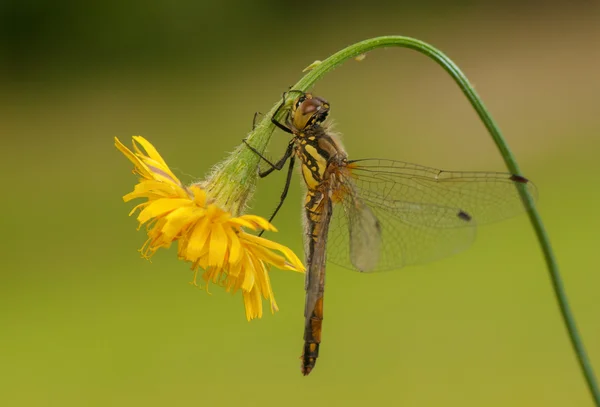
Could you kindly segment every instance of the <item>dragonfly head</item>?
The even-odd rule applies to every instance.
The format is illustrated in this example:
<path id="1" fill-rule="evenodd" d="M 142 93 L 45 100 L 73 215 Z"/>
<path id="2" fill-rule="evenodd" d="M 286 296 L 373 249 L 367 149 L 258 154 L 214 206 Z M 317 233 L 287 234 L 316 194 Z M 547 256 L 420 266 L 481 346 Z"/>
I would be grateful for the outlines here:
<path id="1" fill-rule="evenodd" d="M 309 93 L 305 93 L 295 99 L 290 115 L 291 123 L 295 129 L 302 131 L 319 124 L 325 120 L 328 114 L 330 107 L 329 103 L 324 99 L 313 95 Z"/>

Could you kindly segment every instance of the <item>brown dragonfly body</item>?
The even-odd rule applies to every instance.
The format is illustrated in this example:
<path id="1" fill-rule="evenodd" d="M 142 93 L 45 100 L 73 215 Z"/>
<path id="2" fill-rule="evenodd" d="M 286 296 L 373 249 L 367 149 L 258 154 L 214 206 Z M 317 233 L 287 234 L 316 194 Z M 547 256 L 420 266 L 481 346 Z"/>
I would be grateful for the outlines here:
<path id="1" fill-rule="evenodd" d="M 309 375 L 316 362 L 320 346 L 323 315 L 323 302 L 326 266 L 326 245 L 332 210 L 332 194 L 339 187 L 338 174 L 347 164 L 347 156 L 338 139 L 322 125 L 329 111 L 329 104 L 323 99 L 305 93 L 296 99 L 286 121 L 287 127 L 275 122 L 280 128 L 294 135 L 283 158 L 276 164 L 271 164 L 271 168 L 260 175 L 265 177 L 274 169 L 281 169 L 286 160 L 290 157 L 290 170 L 281 201 L 271 219 L 279 209 L 286 195 L 295 158 L 301 161 L 301 169 L 307 188 L 304 207 L 305 247 L 307 269 L 305 279 L 305 288 L 306 292 L 304 341 L 301 370 L 304 375 Z"/>
<path id="2" fill-rule="evenodd" d="M 332 211 L 332 196 L 339 186 L 337 182 L 337 174 L 347 165 L 347 156 L 340 143 L 335 137 L 320 126 L 310 126 L 301 131 L 295 128 L 295 154 L 300 159 L 302 172 L 307 188 L 304 209 L 305 239 L 305 248 L 307 269 L 305 284 L 306 295 L 305 312 L 304 344 L 301 369 L 304 375 L 309 374 L 315 364 L 318 355 L 321 336 L 323 313 L 323 302 L 326 267 L 326 245 Z"/>
<path id="3" fill-rule="evenodd" d="M 279 203 L 270 220 L 276 215 L 286 197 L 295 160 L 299 159 L 307 190 L 304 206 L 306 273 L 305 287 L 306 291 L 304 341 L 301 370 L 307 376 L 315 366 L 321 340 L 326 265 L 327 261 L 361 272 L 368 272 L 397 269 L 407 265 L 422 263 L 445 257 L 466 249 L 473 241 L 477 224 L 488 223 L 504 219 L 523 211 L 517 187 L 525 187 L 535 196 L 535 186 L 522 176 L 499 172 L 464 172 L 446 171 L 398 161 L 381 159 L 349 160 L 340 142 L 324 122 L 329 112 L 329 102 L 308 93 L 302 93 L 294 101 L 283 125 L 272 118 L 273 123 L 293 136 L 283 157 L 275 165 L 261 156 L 271 167 L 260 173 L 261 178 L 276 170 L 281 170 L 286 161 L 290 160 L 286 184 Z"/>

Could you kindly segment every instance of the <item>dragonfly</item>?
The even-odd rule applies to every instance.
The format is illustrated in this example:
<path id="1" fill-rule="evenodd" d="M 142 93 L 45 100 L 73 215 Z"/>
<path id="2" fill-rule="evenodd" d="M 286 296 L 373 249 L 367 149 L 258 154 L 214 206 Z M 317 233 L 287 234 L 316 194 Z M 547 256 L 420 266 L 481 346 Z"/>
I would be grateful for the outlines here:
<path id="1" fill-rule="evenodd" d="M 466 249 L 474 240 L 477 225 L 503 220 L 524 211 L 518 189 L 519 184 L 524 186 L 534 198 L 537 194 L 534 184 L 523 176 L 500 172 L 468 172 L 448 171 L 387 159 L 364 159 L 350 160 L 338 137 L 326 120 L 330 111 L 330 104 L 323 98 L 299 91 L 288 91 L 283 95 L 283 101 L 271 119 L 276 126 L 292 136 L 283 157 L 274 164 L 246 142 L 247 146 L 261 157 L 270 167 L 258 173 L 261 178 L 283 168 L 289 159 L 286 182 L 278 205 L 271 216 L 271 222 L 284 202 L 288 192 L 296 159 L 300 161 L 300 168 L 306 187 L 303 216 L 304 224 L 306 274 L 305 279 L 304 344 L 301 359 L 301 373 L 307 376 L 315 366 L 321 342 L 326 265 L 327 261 L 358 272 L 372 272 L 399 269 L 405 266 L 428 262 L 452 255 Z M 282 108 L 288 110 L 282 123 L 275 119 Z M 292 92 L 299 94 L 288 108 L 286 98 Z"/>

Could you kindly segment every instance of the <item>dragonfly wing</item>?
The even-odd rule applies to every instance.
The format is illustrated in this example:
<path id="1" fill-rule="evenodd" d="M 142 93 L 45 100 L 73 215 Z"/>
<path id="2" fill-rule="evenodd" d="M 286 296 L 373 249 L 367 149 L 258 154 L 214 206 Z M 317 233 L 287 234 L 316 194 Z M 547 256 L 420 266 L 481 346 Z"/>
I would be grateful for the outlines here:
<path id="1" fill-rule="evenodd" d="M 364 203 L 357 195 L 349 195 L 343 207 L 345 219 L 343 219 L 347 225 L 349 234 L 348 249 L 349 259 L 354 268 L 360 271 L 368 271 L 374 269 L 377 265 L 380 256 L 382 241 L 382 233 L 381 224 L 378 219 L 369 206 Z"/>
<path id="2" fill-rule="evenodd" d="M 427 204 L 408 204 L 391 208 L 382 208 L 365 199 L 363 209 L 349 205 L 346 201 L 336 206 L 330 228 L 328 240 L 328 260 L 341 266 L 363 272 L 371 272 L 398 269 L 404 266 L 429 262 L 457 253 L 469 247 L 475 238 L 476 224 L 458 209 Z M 378 226 L 372 227 L 374 217 Z"/>
<path id="3" fill-rule="evenodd" d="M 401 268 L 406 265 L 424 263 L 452 255 L 469 247 L 475 238 L 476 225 L 494 222 L 521 213 L 523 209 L 517 187 L 520 183 L 536 197 L 535 187 L 524 178 L 505 173 L 483 172 L 451 172 L 390 160 L 361 160 L 349 163 L 347 171 L 341 171 L 340 182 L 345 186 L 336 194 L 337 199 L 328 238 L 328 260 L 342 266 L 360 271 L 381 271 Z"/>
<path id="4" fill-rule="evenodd" d="M 475 220 L 478 225 L 487 224 L 506 219 L 519 214 L 524 210 L 517 187 L 526 188 L 533 197 L 537 199 L 537 191 L 534 184 L 522 177 L 503 172 L 469 172 L 447 171 L 398 161 L 377 159 L 351 161 L 348 165 L 350 172 L 346 177 L 354 182 L 354 190 L 364 199 L 369 200 L 375 205 L 383 207 L 394 207 L 397 202 L 409 202 L 438 205 L 450 208 L 457 208 L 465 212 Z"/>

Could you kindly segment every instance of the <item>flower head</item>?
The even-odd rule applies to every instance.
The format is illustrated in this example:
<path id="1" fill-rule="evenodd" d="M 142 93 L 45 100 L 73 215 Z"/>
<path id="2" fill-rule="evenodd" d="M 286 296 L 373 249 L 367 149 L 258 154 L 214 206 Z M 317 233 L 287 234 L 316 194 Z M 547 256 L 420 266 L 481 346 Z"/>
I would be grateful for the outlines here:
<path id="1" fill-rule="evenodd" d="M 130 215 L 139 210 L 137 218 L 140 226 L 146 225 L 148 238 L 140 250 L 143 257 L 149 258 L 161 247 L 167 248 L 177 240 L 179 258 L 191 263 L 194 273 L 193 284 L 197 286 L 197 277 L 200 269 L 204 270 L 202 277 L 207 287 L 210 282 L 221 285 L 231 292 L 242 291 L 248 321 L 262 315 L 262 296 L 269 301 L 272 313 L 278 309 L 274 297 L 268 272 L 271 265 L 283 270 L 304 271 L 304 267 L 296 255 L 288 248 L 275 242 L 247 233 L 244 229 L 277 231 L 266 219 L 253 215 L 234 216 L 211 198 L 200 184 L 184 186 L 171 170 L 152 144 L 140 136 L 134 136 L 132 152 L 115 137 L 115 145 L 134 165 L 134 172 L 141 178 L 132 192 L 122 197 L 126 201 L 138 198 L 146 198 L 145 202 L 139 204 L 131 211 Z"/>

